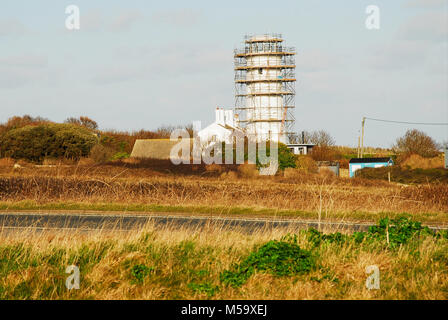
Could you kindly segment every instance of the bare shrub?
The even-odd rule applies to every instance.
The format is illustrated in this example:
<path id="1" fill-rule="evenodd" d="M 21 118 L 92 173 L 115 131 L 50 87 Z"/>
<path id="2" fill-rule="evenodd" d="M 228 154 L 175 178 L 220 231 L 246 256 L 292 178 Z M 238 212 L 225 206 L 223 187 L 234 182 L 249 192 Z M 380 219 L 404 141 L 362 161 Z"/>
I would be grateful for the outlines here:
<path id="1" fill-rule="evenodd" d="M 35 165 L 23 159 L 18 159 L 15 164 L 21 167 L 30 167 Z"/>
<path id="2" fill-rule="evenodd" d="M 78 161 L 77 159 L 59 158 L 55 158 L 47 157 L 42 161 L 42 165 L 47 166 L 59 166 L 63 165 L 68 166 L 75 165 L 79 162 Z"/>
<path id="3" fill-rule="evenodd" d="M 343 169 L 349 169 L 349 162 L 350 160 L 345 158 L 343 159 L 338 160 L 340 168 Z"/>
<path id="4" fill-rule="evenodd" d="M 318 146 L 314 147 L 311 153 L 311 157 L 316 161 L 331 161 L 339 159 L 342 157 L 341 153 L 335 148 L 334 147 L 326 146 Z"/>
<path id="5" fill-rule="evenodd" d="M 315 131 L 309 132 L 305 131 L 304 134 L 305 141 L 303 142 L 316 144 L 317 146 L 324 147 L 334 146 L 335 144 L 335 140 L 329 133 L 324 130 L 317 130 L 319 131 Z"/>
<path id="6" fill-rule="evenodd" d="M 224 167 L 218 164 L 209 164 L 211 165 L 206 165 L 205 168 L 207 172 L 209 172 L 222 173 L 224 168 L 222 168 Z"/>
<path id="7" fill-rule="evenodd" d="M 15 160 L 11 158 L 1 158 L 0 161 L 0 167 L 10 167 L 14 166 L 15 162 Z"/>
<path id="8" fill-rule="evenodd" d="M 95 161 L 91 158 L 81 158 L 78 162 L 77 164 L 80 166 L 87 166 L 94 165 L 95 163 Z"/>
<path id="9" fill-rule="evenodd" d="M 50 123 L 50 121 L 41 117 L 32 117 L 29 115 L 26 115 L 22 116 L 16 116 L 9 118 L 7 122 L 4 124 L 0 124 L 0 134 L 6 133 L 8 131 L 15 129 L 21 128 L 25 126 L 32 125 L 37 125 L 41 124 Z"/>
<path id="10" fill-rule="evenodd" d="M 304 175 L 304 171 L 300 169 L 290 168 L 286 168 L 283 173 L 284 173 L 284 177 L 286 178 L 295 180 L 302 179 Z"/>
<path id="11" fill-rule="evenodd" d="M 418 169 L 416 168 L 426 169 L 439 168 L 443 168 L 444 164 L 444 161 L 443 156 L 441 156 L 430 158 L 425 158 L 416 154 L 412 154 L 403 161 L 401 162 L 400 166 L 403 167 L 408 167 L 412 169 Z"/>
<path id="12" fill-rule="evenodd" d="M 125 158 L 127 159 L 122 159 L 121 161 L 126 164 L 137 165 L 141 163 L 141 160 L 137 158 Z"/>
<path id="13" fill-rule="evenodd" d="M 309 156 L 299 156 L 297 159 L 296 164 L 297 168 L 308 173 L 313 173 L 317 172 L 317 165 L 315 161 Z"/>
<path id="14" fill-rule="evenodd" d="M 238 176 L 236 172 L 232 171 L 227 171 L 229 172 L 223 172 L 220 176 L 220 178 L 230 180 L 234 180 L 238 179 Z"/>
<path id="15" fill-rule="evenodd" d="M 259 173 L 257 169 L 255 164 L 243 164 L 239 166 L 238 167 L 238 172 L 241 177 L 246 178 L 254 178 L 259 176 Z"/>
<path id="16" fill-rule="evenodd" d="M 320 169 L 319 167 L 319 176 L 326 178 L 329 180 L 330 180 L 336 177 L 334 172 L 331 170 L 325 167 L 321 167 Z"/>
<path id="17" fill-rule="evenodd" d="M 342 178 L 349 178 L 349 169 L 340 168 L 339 173 L 339 177 Z"/>
<path id="18" fill-rule="evenodd" d="M 89 129 L 94 130 L 98 129 L 98 125 L 96 121 L 93 120 L 86 116 L 82 116 L 78 118 L 70 117 L 63 122 L 68 123 L 83 126 Z"/>
<path id="19" fill-rule="evenodd" d="M 90 157 L 96 163 L 103 163 L 111 159 L 111 157 L 115 154 L 115 150 L 109 147 L 104 146 L 100 144 L 96 144 L 91 150 L 89 158 Z"/>
<path id="20" fill-rule="evenodd" d="M 198 164 L 199 172 L 196 176 L 169 172 L 180 166 L 165 167 L 163 172 L 160 168 L 145 166 L 119 165 L 115 162 L 109 162 L 105 165 L 85 166 L 70 166 L 37 168 L 32 164 L 12 172 L 11 168 L 0 167 L 0 200 L 5 203 L 20 205 L 20 201 L 39 201 L 39 206 L 54 203 L 65 208 L 65 203 L 77 203 L 83 206 L 88 205 L 109 204 L 113 206 L 142 205 L 206 206 L 231 208 L 235 206 L 285 210 L 300 210 L 304 212 L 313 212 L 320 207 L 320 199 L 323 199 L 322 212 L 331 212 L 333 218 L 347 215 L 354 217 L 376 217 L 377 213 L 390 212 L 394 214 L 404 212 L 415 215 L 426 220 L 447 219 L 448 205 L 448 185 L 444 183 L 428 184 L 424 179 L 421 186 L 392 184 L 382 180 L 326 178 L 320 175 L 303 172 L 300 178 L 279 176 L 249 179 L 237 178 L 237 172 L 229 170 L 225 175 L 201 175 L 205 171 Z M 182 167 L 186 170 L 191 173 L 191 168 Z"/>
<path id="21" fill-rule="evenodd" d="M 45 158 L 42 163 L 44 165 L 56 165 L 60 164 L 60 160 L 59 159 L 51 158 Z"/>

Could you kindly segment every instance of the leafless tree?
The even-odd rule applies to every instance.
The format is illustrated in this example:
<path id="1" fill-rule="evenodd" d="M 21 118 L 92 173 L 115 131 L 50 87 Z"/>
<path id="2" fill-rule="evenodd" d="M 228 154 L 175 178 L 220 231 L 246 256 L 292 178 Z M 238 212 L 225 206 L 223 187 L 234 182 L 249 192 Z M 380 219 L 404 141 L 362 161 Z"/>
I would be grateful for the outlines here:
<path id="1" fill-rule="evenodd" d="M 297 133 L 293 132 L 289 133 L 288 132 L 288 137 L 289 143 L 299 143 L 303 142 L 299 139 L 299 135 Z"/>
<path id="2" fill-rule="evenodd" d="M 329 133 L 324 130 L 317 130 L 311 132 L 305 131 L 304 135 L 305 139 L 305 143 L 312 143 L 322 147 L 327 147 L 336 145 L 335 144 L 335 140 Z"/>
<path id="3" fill-rule="evenodd" d="M 79 119 L 81 123 L 81 125 L 90 129 L 94 130 L 98 129 L 98 125 L 96 121 L 93 120 L 88 117 L 84 116 L 81 116 Z"/>
<path id="4" fill-rule="evenodd" d="M 82 116 L 78 118 L 72 117 L 68 118 L 63 122 L 68 123 L 83 126 L 90 129 L 94 130 L 98 129 L 98 125 L 97 122 L 85 116 Z"/>
<path id="5" fill-rule="evenodd" d="M 438 154 L 438 147 L 435 141 L 429 136 L 425 133 L 416 129 L 412 129 L 407 131 L 404 136 L 397 139 L 393 149 L 396 153 L 403 154 L 417 154 L 423 157 L 432 157 Z"/>

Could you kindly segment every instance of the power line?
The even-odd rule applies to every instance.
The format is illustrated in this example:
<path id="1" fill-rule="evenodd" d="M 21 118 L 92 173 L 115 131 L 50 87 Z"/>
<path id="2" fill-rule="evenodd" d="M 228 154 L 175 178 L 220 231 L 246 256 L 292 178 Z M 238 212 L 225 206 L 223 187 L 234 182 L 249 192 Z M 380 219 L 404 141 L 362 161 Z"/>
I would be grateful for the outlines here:
<path id="1" fill-rule="evenodd" d="M 448 125 L 448 123 L 431 123 L 413 122 L 398 121 L 390 120 L 378 119 L 365 117 L 363 118 L 365 119 L 382 122 L 395 123 L 404 124 L 421 125 Z"/>
<path id="2" fill-rule="evenodd" d="M 364 150 L 364 134 L 365 120 L 369 120 L 381 122 L 394 123 L 402 124 L 421 125 L 425 125 L 444 126 L 442 125 L 448 126 L 448 123 L 433 123 L 413 122 L 400 121 L 390 120 L 380 119 L 365 117 L 363 117 L 362 122 L 362 131 L 361 140 L 360 153 L 360 157 L 363 158 Z M 358 143 L 358 148 L 359 146 L 359 141 Z"/>

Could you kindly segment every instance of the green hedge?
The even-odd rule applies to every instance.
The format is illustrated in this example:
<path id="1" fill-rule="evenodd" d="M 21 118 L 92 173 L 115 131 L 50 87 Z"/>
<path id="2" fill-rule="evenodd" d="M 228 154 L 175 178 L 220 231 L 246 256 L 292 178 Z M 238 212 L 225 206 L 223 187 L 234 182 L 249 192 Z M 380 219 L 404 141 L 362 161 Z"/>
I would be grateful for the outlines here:
<path id="1" fill-rule="evenodd" d="M 21 128 L 10 130 L 1 137 L 0 150 L 2 157 L 10 157 L 16 159 L 23 159 L 36 162 L 40 162 L 45 158 L 63 158 L 78 159 L 81 157 L 88 156 L 91 148 L 98 143 L 98 139 L 94 132 L 83 127 L 70 124 L 60 124 L 53 123 L 34 126 L 26 126 Z"/>

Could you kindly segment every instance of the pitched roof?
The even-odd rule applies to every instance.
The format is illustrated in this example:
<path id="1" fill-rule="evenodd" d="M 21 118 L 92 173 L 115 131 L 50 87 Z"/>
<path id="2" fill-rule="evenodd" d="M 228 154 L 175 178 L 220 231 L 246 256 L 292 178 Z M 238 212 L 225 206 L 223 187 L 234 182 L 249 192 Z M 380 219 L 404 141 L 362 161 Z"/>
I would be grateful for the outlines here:
<path id="1" fill-rule="evenodd" d="M 186 144 L 187 147 L 190 143 L 190 149 L 193 143 L 193 139 L 185 139 L 180 142 L 176 139 L 177 140 L 163 139 L 137 139 L 132 150 L 131 157 L 138 158 L 166 159 L 171 159 L 171 149 L 179 143 Z"/>
<path id="2" fill-rule="evenodd" d="M 350 159 L 349 163 L 381 163 L 388 162 L 392 160 L 390 157 L 385 157 L 381 158 L 354 158 Z"/>

